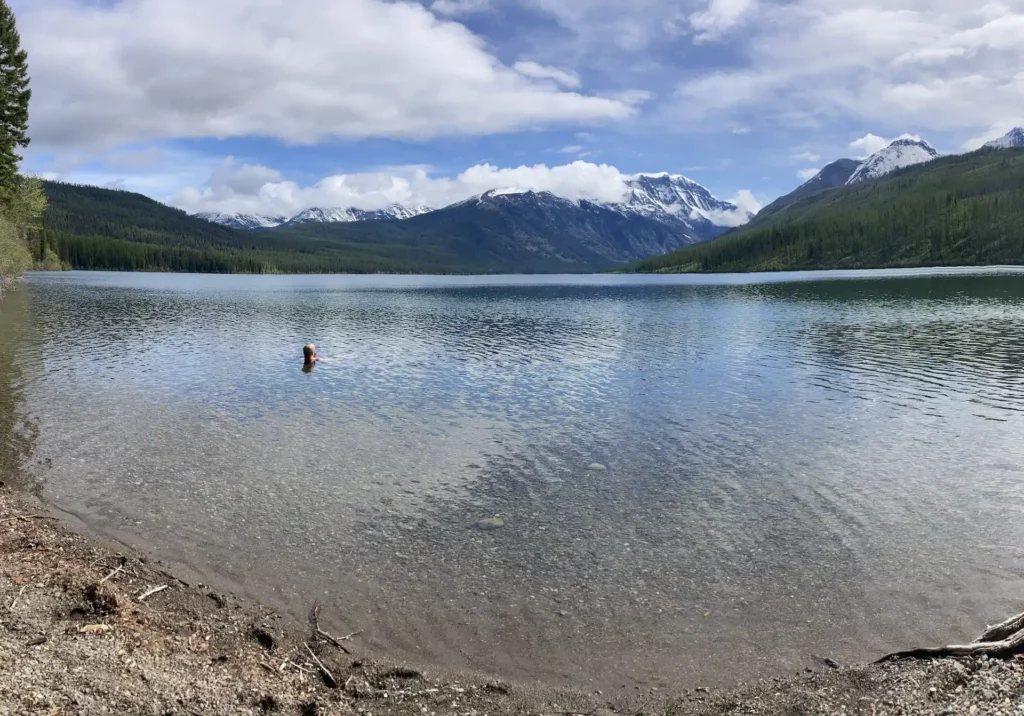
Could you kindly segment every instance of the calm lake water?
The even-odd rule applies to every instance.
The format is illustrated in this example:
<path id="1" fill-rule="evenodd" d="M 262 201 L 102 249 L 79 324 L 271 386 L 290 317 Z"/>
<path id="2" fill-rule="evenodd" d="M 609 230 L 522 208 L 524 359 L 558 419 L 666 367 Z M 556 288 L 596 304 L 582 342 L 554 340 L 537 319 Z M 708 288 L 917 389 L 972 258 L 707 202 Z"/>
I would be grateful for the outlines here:
<path id="1" fill-rule="evenodd" d="M 1024 274 L 992 271 L 695 277 L 271 277 L 85 273 L 35 274 L 0 305 L 0 426 L 6 438 L 0 468 L 22 456 L 24 476 L 47 500 L 94 526 L 303 617 L 318 598 L 336 631 L 365 630 L 358 643 L 411 661 L 598 688 L 712 685 L 813 667 L 815 655 L 859 662 L 898 648 L 964 639 L 1024 606 Z M 310 339 L 335 362 L 302 372 L 300 346 Z"/>

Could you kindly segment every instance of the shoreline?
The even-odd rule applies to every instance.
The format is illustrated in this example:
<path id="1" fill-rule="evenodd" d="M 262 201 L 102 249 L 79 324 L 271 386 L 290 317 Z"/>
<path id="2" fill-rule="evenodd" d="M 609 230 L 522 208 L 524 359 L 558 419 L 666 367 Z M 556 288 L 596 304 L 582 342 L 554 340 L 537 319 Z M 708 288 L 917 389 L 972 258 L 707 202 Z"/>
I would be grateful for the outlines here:
<path id="1" fill-rule="evenodd" d="M 702 716 L 796 714 L 1024 714 L 1024 659 L 973 658 L 899 661 L 879 665 L 844 667 L 823 662 L 818 669 L 788 678 L 741 684 L 729 690 L 695 689 L 672 694 L 654 689 L 613 696 L 429 669 L 422 671 L 366 653 L 359 645 L 359 633 L 336 640 L 247 598 L 218 592 L 204 584 L 182 580 L 178 568 L 152 562 L 142 553 L 67 525 L 44 503 L 0 483 L 0 716 L 19 714 L 266 714 L 515 714 L 603 716 Z"/>

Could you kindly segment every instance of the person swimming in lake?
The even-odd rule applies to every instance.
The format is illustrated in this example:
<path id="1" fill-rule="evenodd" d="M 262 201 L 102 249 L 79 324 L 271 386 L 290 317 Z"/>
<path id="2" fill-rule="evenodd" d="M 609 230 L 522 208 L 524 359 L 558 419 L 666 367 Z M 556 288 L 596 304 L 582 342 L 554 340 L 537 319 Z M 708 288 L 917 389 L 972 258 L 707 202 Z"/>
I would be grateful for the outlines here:
<path id="1" fill-rule="evenodd" d="M 325 359 L 317 356 L 316 353 L 316 346 L 312 343 L 308 343 L 303 346 L 304 363 L 303 368 L 304 373 L 312 371 L 316 364 L 316 363 L 325 361 Z"/>

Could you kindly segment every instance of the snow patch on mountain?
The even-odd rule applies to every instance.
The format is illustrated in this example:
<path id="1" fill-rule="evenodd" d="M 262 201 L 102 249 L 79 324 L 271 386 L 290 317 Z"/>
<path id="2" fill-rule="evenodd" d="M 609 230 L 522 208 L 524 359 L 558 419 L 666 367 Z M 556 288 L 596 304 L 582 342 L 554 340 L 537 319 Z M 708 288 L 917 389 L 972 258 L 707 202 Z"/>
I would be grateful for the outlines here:
<path id="1" fill-rule="evenodd" d="M 899 169 L 930 161 L 940 156 L 938 151 L 933 148 L 928 142 L 917 138 L 904 137 L 894 141 L 884 148 L 868 157 L 857 169 L 847 182 L 848 185 L 883 176 Z"/>
<path id="2" fill-rule="evenodd" d="M 344 223 L 364 221 L 395 220 L 407 219 L 426 213 L 432 209 L 421 206 L 406 207 L 396 203 L 379 210 L 366 210 L 354 208 L 325 208 L 315 207 L 308 209 L 289 219 L 287 223 L 294 224 L 314 222 L 319 223 Z"/>
<path id="3" fill-rule="evenodd" d="M 1002 137 L 984 144 L 984 148 L 1003 149 L 1019 147 L 1024 147 L 1024 128 L 1019 127 L 1015 127 Z"/>
<path id="4" fill-rule="evenodd" d="M 682 175 L 663 172 L 632 175 L 626 179 L 627 193 L 621 202 L 605 204 L 610 208 L 627 215 L 640 215 L 682 228 L 695 238 L 706 239 L 718 234 L 724 228 L 730 228 L 747 223 L 754 215 L 750 212 L 742 209 L 734 203 L 717 199 L 705 187 Z"/>
<path id="5" fill-rule="evenodd" d="M 352 208 L 311 208 L 292 216 L 265 216 L 250 214 L 222 212 L 206 212 L 194 214 L 197 218 L 237 229 L 250 230 L 272 228 L 286 224 L 295 224 L 311 222 L 322 223 L 333 223 L 382 220 L 400 220 L 414 217 L 431 211 L 429 207 L 421 206 L 406 207 L 396 203 L 379 210 L 367 210 Z"/>
<path id="6" fill-rule="evenodd" d="M 239 213 L 217 212 L 203 212 L 195 214 L 195 217 L 204 220 L 232 228 L 248 230 L 271 228 L 278 226 L 286 222 L 289 218 L 281 216 L 265 216 Z"/>

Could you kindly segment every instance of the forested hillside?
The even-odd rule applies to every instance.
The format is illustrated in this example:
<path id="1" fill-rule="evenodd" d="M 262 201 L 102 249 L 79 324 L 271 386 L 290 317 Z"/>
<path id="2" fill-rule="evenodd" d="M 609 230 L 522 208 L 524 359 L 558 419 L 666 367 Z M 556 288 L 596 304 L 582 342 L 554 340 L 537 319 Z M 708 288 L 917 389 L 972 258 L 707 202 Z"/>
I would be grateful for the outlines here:
<path id="1" fill-rule="evenodd" d="M 136 193 L 44 181 L 43 188 L 50 202 L 43 218 L 44 240 L 68 266 L 79 269 L 176 271 L 234 273 L 411 272 L 420 271 L 443 271 L 452 257 L 421 254 L 396 248 L 390 252 L 333 237 L 310 236 L 301 232 L 242 231 L 207 222 Z"/>
<path id="2" fill-rule="evenodd" d="M 605 270 L 625 261 L 656 255 L 691 241 L 675 228 L 645 216 L 630 216 L 587 202 L 573 202 L 542 193 L 487 194 L 447 208 L 400 221 L 318 222 L 290 223 L 274 228 L 247 231 L 213 224 L 135 193 L 48 182 L 43 185 L 50 204 L 44 216 L 44 241 L 72 268 L 90 269 L 270 273 L 384 272 L 405 273 L 585 272 Z"/>
<path id="3" fill-rule="evenodd" d="M 1024 149 L 983 150 L 969 154 L 945 157 L 923 165 L 911 167 L 879 179 L 826 191 L 797 201 L 777 214 L 757 218 L 752 223 L 712 241 L 637 263 L 628 270 L 643 272 L 723 272 L 1010 264 L 1024 264 Z"/>

